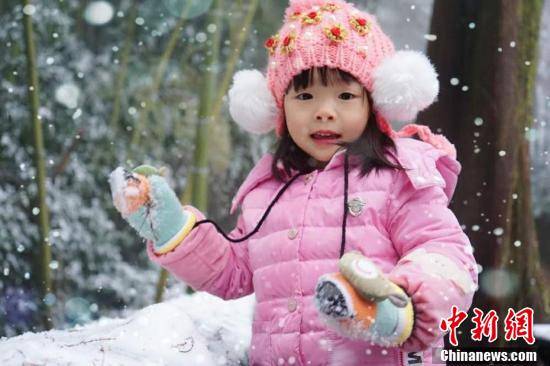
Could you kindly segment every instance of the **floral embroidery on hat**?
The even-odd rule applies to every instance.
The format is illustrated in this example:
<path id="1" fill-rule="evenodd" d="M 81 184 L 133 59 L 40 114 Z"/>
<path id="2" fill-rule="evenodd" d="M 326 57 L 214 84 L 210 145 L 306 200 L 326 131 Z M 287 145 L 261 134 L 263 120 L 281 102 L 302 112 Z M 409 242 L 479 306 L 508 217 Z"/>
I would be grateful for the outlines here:
<path id="1" fill-rule="evenodd" d="M 356 17 L 350 19 L 350 25 L 351 23 L 353 29 L 355 30 L 362 36 L 366 35 L 369 31 L 370 29 L 370 25 L 368 21 L 364 18 Z"/>
<path id="2" fill-rule="evenodd" d="M 270 37 L 265 41 L 264 45 L 268 50 L 270 55 L 272 55 L 274 54 L 279 42 L 279 35 L 277 34 L 275 35 Z"/>
<path id="3" fill-rule="evenodd" d="M 281 50 L 282 54 L 289 54 L 293 51 L 295 47 L 295 43 L 296 35 L 292 33 L 288 35 L 282 40 L 281 46 Z"/>
<path id="4" fill-rule="evenodd" d="M 333 3 L 329 2 L 330 3 L 327 3 L 321 7 L 322 10 L 330 12 L 334 12 L 340 8 L 339 6 Z"/>
<path id="5" fill-rule="evenodd" d="M 339 24 L 337 24 L 332 26 L 324 28 L 324 32 L 326 36 L 330 39 L 335 42 L 340 42 L 344 40 L 347 36 L 347 32 L 346 29 Z"/>
<path id="6" fill-rule="evenodd" d="M 322 20 L 322 16 L 321 13 L 315 11 L 311 11 L 303 16 L 302 19 L 302 23 L 308 25 L 317 24 Z"/>
<path id="7" fill-rule="evenodd" d="M 290 16 L 290 20 L 292 20 L 292 21 L 300 19 L 302 17 L 302 13 L 300 11 L 296 11 Z"/>

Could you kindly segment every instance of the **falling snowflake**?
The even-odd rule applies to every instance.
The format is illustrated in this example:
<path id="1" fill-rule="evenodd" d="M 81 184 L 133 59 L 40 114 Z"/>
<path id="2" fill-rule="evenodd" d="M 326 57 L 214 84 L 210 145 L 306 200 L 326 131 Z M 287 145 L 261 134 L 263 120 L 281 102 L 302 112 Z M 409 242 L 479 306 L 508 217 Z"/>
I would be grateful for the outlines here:
<path id="1" fill-rule="evenodd" d="M 89 24 L 94 25 L 103 25 L 109 22 L 112 18 L 114 13 L 113 6 L 109 2 L 105 1 L 96 1 L 89 3 L 85 10 L 84 14 L 84 18 Z"/>
<path id="2" fill-rule="evenodd" d="M 504 232 L 503 228 L 499 227 L 498 227 L 493 230 L 493 234 L 496 236 L 501 236 Z"/>
<path id="3" fill-rule="evenodd" d="M 60 85 L 55 92 L 55 97 L 56 101 L 70 109 L 76 108 L 77 106 L 78 99 L 80 95 L 80 90 L 75 84 L 69 83 Z"/>

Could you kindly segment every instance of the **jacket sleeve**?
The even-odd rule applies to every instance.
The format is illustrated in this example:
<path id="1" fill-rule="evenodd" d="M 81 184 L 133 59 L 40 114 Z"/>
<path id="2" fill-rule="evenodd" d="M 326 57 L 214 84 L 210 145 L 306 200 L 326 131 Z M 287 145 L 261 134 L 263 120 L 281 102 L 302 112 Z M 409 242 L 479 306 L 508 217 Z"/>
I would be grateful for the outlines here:
<path id="1" fill-rule="evenodd" d="M 253 292 L 252 274 L 249 263 L 248 248 L 248 241 L 233 243 L 224 238 L 211 223 L 206 223 L 194 228 L 173 251 L 160 255 L 155 253 L 151 242 L 147 242 L 147 251 L 150 259 L 163 267 L 179 279 L 190 285 L 194 290 L 207 292 L 224 299 L 233 299 L 248 295 Z M 243 218 L 240 214 L 236 227 L 228 236 L 232 238 L 238 238 L 245 235 Z M 197 221 L 202 220 L 206 217 L 197 209 L 191 206 L 185 206 L 184 208 L 191 211 L 195 214 Z"/>
<path id="2" fill-rule="evenodd" d="M 461 310 L 467 311 L 471 304 L 474 292 L 477 288 L 477 270 L 470 241 L 463 231 L 452 211 L 448 207 L 449 199 L 440 183 L 428 184 L 421 188 L 415 188 L 411 183 L 411 177 L 403 172 L 397 172 L 393 185 L 389 202 L 388 231 L 400 259 L 389 274 L 390 279 L 405 290 L 412 300 L 415 316 L 412 334 L 402 347 L 406 351 L 417 351 L 425 349 L 439 340 L 443 335 L 439 328 L 440 320 L 451 315 L 451 308 L 454 304 Z"/>

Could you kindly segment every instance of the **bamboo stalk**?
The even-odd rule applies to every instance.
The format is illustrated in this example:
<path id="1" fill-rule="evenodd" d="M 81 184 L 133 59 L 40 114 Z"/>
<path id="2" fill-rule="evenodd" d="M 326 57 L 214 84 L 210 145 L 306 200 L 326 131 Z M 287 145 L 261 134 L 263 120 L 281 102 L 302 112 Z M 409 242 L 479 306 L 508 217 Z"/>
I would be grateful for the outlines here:
<path id="1" fill-rule="evenodd" d="M 207 143 L 209 135 L 209 126 L 212 122 L 212 103 L 215 95 L 217 78 L 218 73 L 215 67 L 218 63 L 220 50 L 223 0 L 216 0 L 214 7 L 209 16 L 209 24 L 216 24 L 217 32 L 213 34 L 210 52 L 206 54 L 205 66 L 207 71 L 201 92 L 198 121 L 196 128 L 194 161 L 194 165 L 192 171 L 192 204 L 204 213 L 207 209 L 208 159 L 208 147 Z"/>
<path id="2" fill-rule="evenodd" d="M 163 296 L 168 277 L 168 273 L 166 269 L 161 269 L 159 273 L 159 278 L 157 282 L 155 296 L 155 303 L 159 303 L 162 302 Z"/>
<path id="3" fill-rule="evenodd" d="M 122 53 L 121 60 L 115 86 L 115 97 L 113 103 L 110 126 L 113 133 L 116 133 L 120 117 L 121 104 L 122 94 L 128 70 L 128 66 L 133 43 L 135 36 L 136 25 L 135 20 L 137 13 L 137 3 L 133 1 L 127 21 L 127 35 Z"/>
<path id="4" fill-rule="evenodd" d="M 243 48 L 252 23 L 252 21 L 256 12 L 259 1 L 257 0 L 251 0 L 250 2 L 248 11 L 243 21 L 241 30 L 238 34 L 235 47 L 230 56 L 224 76 L 221 83 L 217 97 L 214 104 L 213 111 L 214 120 L 217 120 L 220 114 L 222 104 L 224 95 L 226 94 L 238 60 Z"/>
<path id="5" fill-rule="evenodd" d="M 171 34 L 165 49 L 159 61 L 154 77 L 152 85 L 143 109 L 140 113 L 138 122 L 133 131 L 131 142 L 134 146 L 139 144 L 141 139 L 142 130 L 146 124 L 151 107 L 154 102 L 154 97 L 157 95 L 169 61 L 179 40 L 180 32 L 186 20 L 186 16 L 190 10 L 192 2 L 187 2 L 178 21 L 175 26 Z"/>
<path id="6" fill-rule="evenodd" d="M 34 40 L 32 20 L 31 16 L 24 14 L 23 18 L 24 26 L 24 35 L 26 48 L 28 83 L 28 97 L 34 141 L 34 160 L 37 172 L 36 182 L 38 187 L 38 207 L 40 211 L 38 215 L 40 239 L 39 262 L 39 274 L 35 276 L 40 292 L 43 310 L 42 319 L 46 329 L 51 329 L 53 325 L 50 306 L 43 301 L 45 296 L 52 290 L 52 283 L 49 265 L 51 261 L 51 253 L 49 239 L 49 210 L 46 201 L 46 182 L 45 161 L 44 142 L 41 122 L 38 114 L 40 102 L 39 101 L 39 91 L 38 74 L 36 62 L 36 52 Z M 31 0 L 23 0 L 23 6 L 31 6 Z"/>
<path id="7" fill-rule="evenodd" d="M 229 88 L 230 83 L 240 56 L 244 48 L 247 37 L 251 29 L 251 25 L 258 6 L 258 0 L 250 0 L 247 11 L 242 20 L 238 22 L 238 29 L 232 29 L 232 32 L 237 32 L 236 36 L 232 36 L 231 53 L 230 53 L 222 80 L 218 88 L 218 92 L 213 105 L 212 120 L 213 122 L 210 127 L 210 135 L 217 139 L 218 143 L 209 145 L 209 161 L 212 168 L 221 171 L 225 170 L 229 164 L 230 148 L 230 127 L 227 121 L 220 118 L 224 98 Z"/>

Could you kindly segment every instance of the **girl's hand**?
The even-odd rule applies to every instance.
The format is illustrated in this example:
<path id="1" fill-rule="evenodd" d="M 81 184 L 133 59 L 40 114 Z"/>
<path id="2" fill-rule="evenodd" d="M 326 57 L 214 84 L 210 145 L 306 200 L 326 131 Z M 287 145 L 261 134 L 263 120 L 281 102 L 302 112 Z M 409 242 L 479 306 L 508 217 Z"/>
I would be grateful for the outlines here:
<path id="1" fill-rule="evenodd" d="M 411 334 L 413 325 L 414 315 L 411 301 L 402 289 L 389 280 L 384 275 L 373 262 L 358 252 L 354 251 L 345 254 L 340 260 L 339 265 L 340 272 L 327 274 L 321 276 L 316 286 L 315 303 L 321 317 L 329 327 L 334 329 L 344 336 L 354 339 L 367 340 L 382 346 L 396 346 L 402 344 Z"/>
<path id="2" fill-rule="evenodd" d="M 112 172 L 109 179 L 114 205 L 124 218 L 139 234 L 142 238 L 152 241 L 156 253 L 163 254 L 168 252 L 175 248 L 192 229 L 195 222 L 194 214 L 183 209 L 176 195 L 156 168 L 148 166 L 140 166 L 131 172 L 119 167 Z"/>

